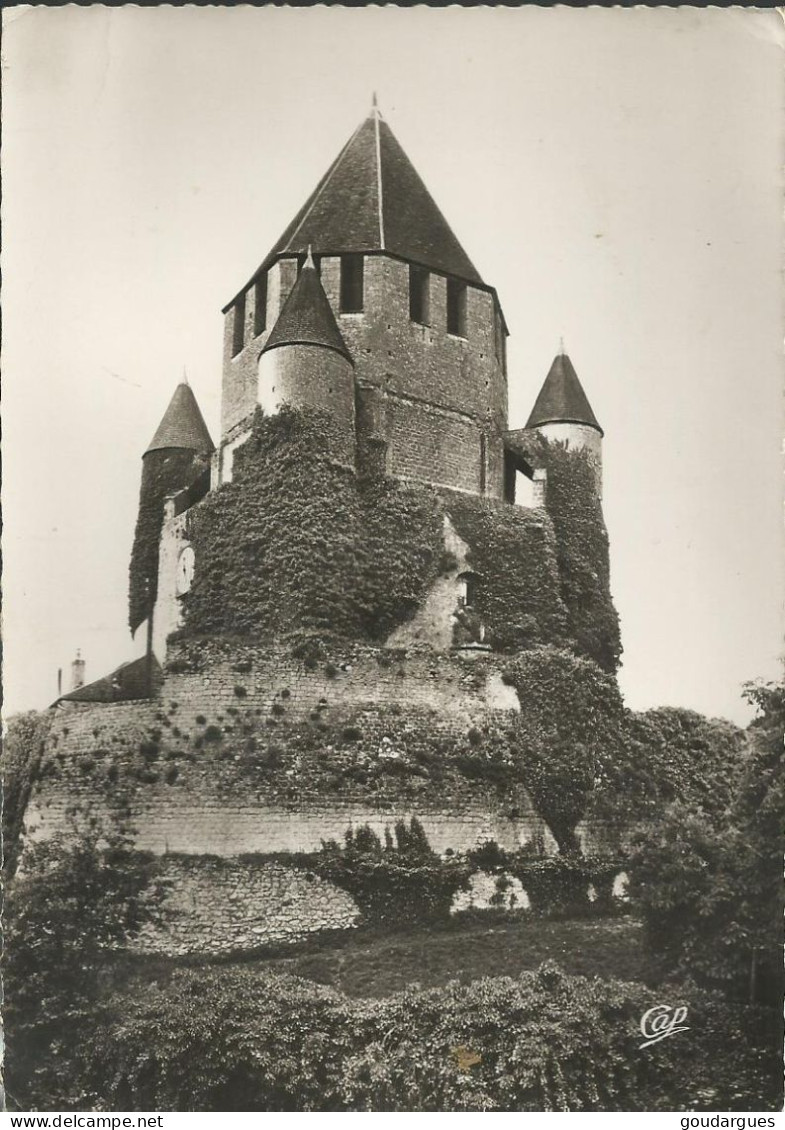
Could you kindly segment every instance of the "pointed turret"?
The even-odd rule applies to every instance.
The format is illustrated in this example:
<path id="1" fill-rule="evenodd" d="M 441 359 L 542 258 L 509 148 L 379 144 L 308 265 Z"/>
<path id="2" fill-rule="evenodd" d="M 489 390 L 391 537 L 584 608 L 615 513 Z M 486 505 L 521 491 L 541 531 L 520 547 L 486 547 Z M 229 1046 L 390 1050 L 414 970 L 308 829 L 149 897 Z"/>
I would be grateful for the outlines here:
<path id="1" fill-rule="evenodd" d="M 565 353 L 562 345 L 552 364 L 540 391 L 526 425 L 526 430 L 535 430 L 549 440 L 564 443 L 568 449 L 583 449 L 587 451 L 595 470 L 598 493 L 601 493 L 602 465 L 602 440 L 604 433 L 596 418 L 569 356 Z"/>
<path id="2" fill-rule="evenodd" d="M 352 359 L 343 338 L 317 273 L 309 246 L 307 257 L 299 276 L 287 299 L 262 351 L 263 353 L 286 345 L 312 345 L 336 351 L 352 365 Z"/>
<path id="3" fill-rule="evenodd" d="M 204 480 L 203 494 L 209 487 L 209 459 L 214 446 L 193 392 L 185 380 L 178 384 L 151 442 L 144 453 L 139 508 L 130 568 L 129 619 L 132 634 L 152 613 L 157 595 L 159 552 L 159 541 L 163 523 L 165 498 Z"/>
<path id="4" fill-rule="evenodd" d="M 337 460 L 347 466 L 355 466 L 355 387 L 352 359 L 326 296 L 309 247 L 302 269 L 261 352 L 258 370 L 258 400 L 268 414 L 275 414 L 285 404 L 295 408 L 314 408 L 328 412 L 333 419 L 335 442 L 334 452 Z"/>
<path id="5" fill-rule="evenodd" d="M 603 432 L 595 416 L 569 356 L 562 349 L 553 362 L 540 391 L 526 425 L 527 429 L 555 423 L 568 423 L 585 425 L 596 429 L 602 437 Z"/>
<path id="6" fill-rule="evenodd" d="M 215 448 L 193 392 L 185 377 L 176 389 L 152 440 L 145 451 L 145 456 L 153 451 L 173 448 L 189 450 L 203 454 L 210 454 Z"/>

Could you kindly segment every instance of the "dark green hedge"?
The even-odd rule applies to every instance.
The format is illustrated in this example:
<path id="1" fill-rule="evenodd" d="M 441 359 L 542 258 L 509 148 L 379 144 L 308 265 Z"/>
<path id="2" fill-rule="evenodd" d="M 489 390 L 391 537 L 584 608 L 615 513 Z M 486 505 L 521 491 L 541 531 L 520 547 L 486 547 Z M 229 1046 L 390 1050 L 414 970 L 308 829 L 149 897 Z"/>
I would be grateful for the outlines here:
<path id="1" fill-rule="evenodd" d="M 691 1030 L 640 1052 L 642 1014 L 663 999 L 640 984 L 567 976 L 551 961 L 535 972 L 424 991 L 416 986 L 384 1001 L 352 1000 L 333 990 L 306 981 L 248 967 L 181 969 L 164 982 L 134 986 L 110 1003 L 101 1026 L 77 1066 L 84 1092 L 93 1089 L 99 1109 L 181 1111 L 525 1111 L 776 1110 L 779 1097 L 779 1051 L 776 1024 L 764 1028 L 760 1011 L 728 1010 L 715 1000 L 675 986 L 666 999 L 688 1005 Z"/>

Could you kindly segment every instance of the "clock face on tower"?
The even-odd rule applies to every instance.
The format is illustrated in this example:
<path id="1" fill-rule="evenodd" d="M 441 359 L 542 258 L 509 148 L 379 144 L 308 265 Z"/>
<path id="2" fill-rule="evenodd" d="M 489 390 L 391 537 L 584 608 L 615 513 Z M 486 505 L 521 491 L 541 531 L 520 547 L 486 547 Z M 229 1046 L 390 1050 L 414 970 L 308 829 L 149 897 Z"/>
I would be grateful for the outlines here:
<path id="1" fill-rule="evenodd" d="M 195 557 L 193 549 L 187 545 L 179 554 L 177 565 L 176 582 L 177 595 L 182 595 L 188 592 L 191 586 L 194 572 Z"/>

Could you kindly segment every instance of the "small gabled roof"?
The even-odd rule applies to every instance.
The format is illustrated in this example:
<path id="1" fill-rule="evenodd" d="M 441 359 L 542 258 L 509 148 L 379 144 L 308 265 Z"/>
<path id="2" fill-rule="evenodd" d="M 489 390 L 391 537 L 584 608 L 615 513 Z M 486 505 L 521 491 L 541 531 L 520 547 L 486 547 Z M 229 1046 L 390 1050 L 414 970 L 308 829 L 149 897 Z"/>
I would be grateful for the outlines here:
<path id="1" fill-rule="evenodd" d="M 566 353 L 560 352 L 555 358 L 540 391 L 525 428 L 533 428 L 549 423 L 566 422 L 584 424 L 597 429 L 603 436 L 603 431 L 596 418 L 571 361 Z"/>
<path id="2" fill-rule="evenodd" d="M 302 255 L 310 244 L 317 254 L 384 252 L 430 269 L 488 289 L 387 123 L 382 118 L 374 99 L 372 111 L 356 130 L 254 274 L 251 282 L 282 256 Z M 224 313 L 233 304 L 238 294 L 224 307 Z"/>
<path id="3" fill-rule="evenodd" d="M 300 344 L 317 346 L 330 349 L 342 355 L 352 365 L 352 358 L 344 341 L 314 265 L 309 249 L 308 256 L 297 279 L 263 348 L 262 353 L 282 346 Z"/>
<path id="4" fill-rule="evenodd" d="M 151 442 L 145 451 L 145 455 L 156 450 L 173 448 L 193 450 L 198 453 L 209 454 L 214 450 L 214 445 L 193 392 L 185 379 L 177 387 Z"/>
<path id="5" fill-rule="evenodd" d="M 154 688 L 149 684 L 159 682 L 161 674 L 160 666 L 154 656 L 143 656 L 132 661 L 122 664 L 109 674 L 60 697 L 51 705 L 56 705 L 61 702 L 112 702 L 136 700 L 150 697 Z"/>

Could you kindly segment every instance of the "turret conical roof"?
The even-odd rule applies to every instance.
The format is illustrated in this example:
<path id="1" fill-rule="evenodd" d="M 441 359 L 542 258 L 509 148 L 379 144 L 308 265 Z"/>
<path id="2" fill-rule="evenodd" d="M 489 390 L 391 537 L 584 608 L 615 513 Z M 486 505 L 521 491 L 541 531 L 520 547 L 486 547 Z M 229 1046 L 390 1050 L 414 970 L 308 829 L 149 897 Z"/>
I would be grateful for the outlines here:
<path id="1" fill-rule="evenodd" d="M 352 365 L 352 359 L 338 326 L 309 252 L 308 257 L 296 281 L 264 346 L 262 353 L 281 346 L 299 344 L 314 345 L 330 349 L 342 355 Z"/>
<path id="2" fill-rule="evenodd" d="M 279 256 L 303 254 L 310 244 L 316 254 L 386 251 L 398 257 L 481 286 L 485 285 L 420 177 L 375 105 L 369 116 L 362 122 L 252 277 L 266 271 Z"/>
<path id="3" fill-rule="evenodd" d="M 214 445 L 193 392 L 187 382 L 183 381 L 177 387 L 151 442 L 146 450 L 145 455 L 153 451 L 170 448 L 189 449 L 199 453 L 208 454 L 214 450 Z"/>
<path id="4" fill-rule="evenodd" d="M 583 424 L 593 427 L 603 434 L 571 361 L 566 353 L 561 352 L 555 358 L 540 391 L 526 425 L 527 428 L 534 428 L 545 424 L 566 422 Z"/>

